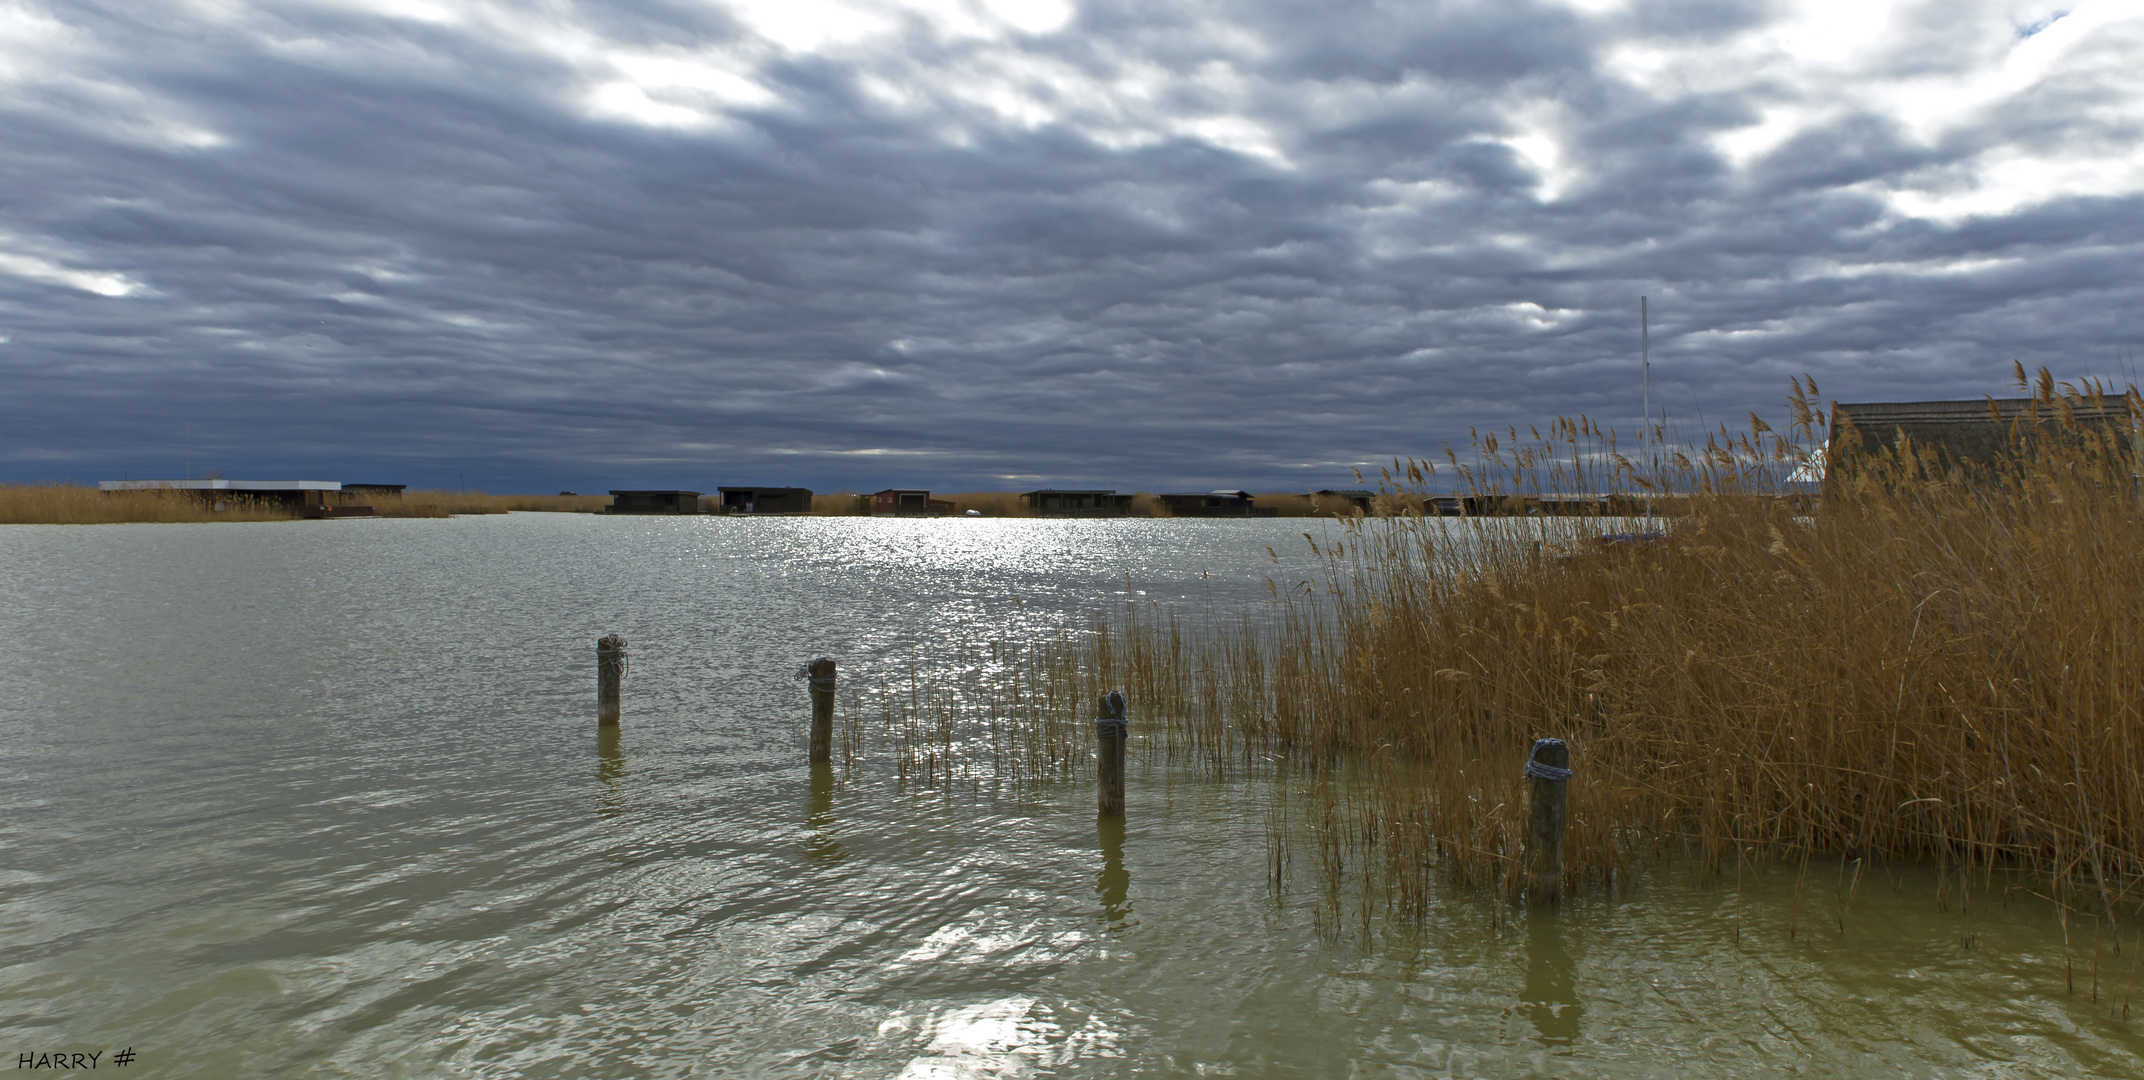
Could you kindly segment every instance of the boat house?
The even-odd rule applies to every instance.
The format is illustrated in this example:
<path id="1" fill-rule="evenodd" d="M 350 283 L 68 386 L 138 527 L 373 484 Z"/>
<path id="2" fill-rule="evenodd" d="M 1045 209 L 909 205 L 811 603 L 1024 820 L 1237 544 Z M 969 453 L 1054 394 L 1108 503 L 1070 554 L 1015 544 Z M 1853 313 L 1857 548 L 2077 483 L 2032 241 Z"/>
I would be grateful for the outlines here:
<path id="1" fill-rule="evenodd" d="M 944 517 L 951 513 L 953 505 L 950 501 L 930 499 L 928 490 L 918 489 L 886 489 L 873 494 L 872 512 L 874 516 Z"/>
<path id="2" fill-rule="evenodd" d="M 1632 516 L 1661 512 L 1664 506 L 1680 505 L 1681 495 L 1670 493 L 1641 494 L 1581 493 L 1495 494 L 1475 493 L 1429 496 L 1423 496 L 1423 513 L 1429 516 L 1545 516 L 1565 517 Z"/>
<path id="3" fill-rule="evenodd" d="M 700 492 L 680 490 L 613 490 L 609 492 L 613 503 L 602 512 L 610 514 L 631 515 L 686 515 L 699 513 Z"/>
<path id="4" fill-rule="evenodd" d="M 364 493 L 387 485 L 345 488 L 340 482 L 313 480 L 145 479 L 99 482 L 99 489 L 104 492 L 170 490 L 196 493 L 213 511 L 221 511 L 232 503 L 271 504 L 287 509 L 296 516 L 313 519 L 367 516 L 375 514 L 373 506 L 355 501 Z"/>
<path id="5" fill-rule="evenodd" d="M 1835 482 L 1849 476 L 1878 455 L 1895 451 L 1902 443 L 1932 457 L 1942 467 L 1969 472 L 1990 469 L 2009 459 L 2036 437 L 2046 437 L 2064 428 L 2063 411 L 2070 412 L 2080 430 L 2108 434 L 2122 453 L 2135 454 L 2134 418 L 2125 397 L 2044 401 L 2031 398 L 1909 402 L 1833 403 L 1823 483 L 1826 495 L 1833 494 Z"/>
<path id="6" fill-rule="evenodd" d="M 1022 507 L 1042 517 L 1125 517 L 1130 513 L 1133 496 L 1119 494 L 1112 490 L 1039 489 L 1019 495 Z"/>
<path id="7" fill-rule="evenodd" d="M 1313 493 L 1313 502 L 1320 512 L 1344 513 L 1350 511 L 1358 511 L 1366 516 L 1372 514 L 1372 501 L 1378 493 L 1365 489 L 1319 489 Z"/>
<path id="8" fill-rule="evenodd" d="M 1248 491 L 1233 489 L 1217 489 L 1212 491 L 1191 493 L 1165 493 L 1157 496 L 1174 517 L 1235 517 L 1278 516 L 1278 508 L 1261 508 L 1254 506 L 1254 498 Z"/>
<path id="9" fill-rule="evenodd" d="M 811 512 L 813 493 L 810 489 L 787 487 L 719 487 L 719 512 L 727 514 L 745 514 L 758 515 L 779 514 L 786 515 L 807 514 Z"/>

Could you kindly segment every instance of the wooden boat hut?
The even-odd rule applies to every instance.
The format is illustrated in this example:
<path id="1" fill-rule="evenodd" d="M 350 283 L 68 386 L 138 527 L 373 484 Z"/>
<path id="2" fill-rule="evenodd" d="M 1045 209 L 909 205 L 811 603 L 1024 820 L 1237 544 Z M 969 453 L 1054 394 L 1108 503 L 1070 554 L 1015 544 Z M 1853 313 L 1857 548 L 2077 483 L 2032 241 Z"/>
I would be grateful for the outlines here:
<path id="1" fill-rule="evenodd" d="M 807 514 L 811 512 L 813 493 L 810 489 L 787 487 L 719 487 L 718 513 L 729 514 L 768 515 L 788 515 Z"/>
<path id="2" fill-rule="evenodd" d="M 1165 493 L 1157 496 L 1174 517 L 1235 517 L 1278 516 L 1278 508 L 1256 508 L 1252 493 L 1239 489 L 1217 489 L 1209 492 L 1178 493 Z"/>
<path id="3" fill-rule="evenodd" d="M 1358 511 L 1367 516 L 1372 513 L 1372 501 L 1377 493 L 1366 489 L 1319 489 L 1313 493 L 1312 502 L 1321 513 L 1344 513 Z"/>
<path id="4" fill-rule="evenodd" d="M 2029 398 L 1904 402 L 1833 403 L 1822 487 L 1827 498 L 1836 493 L 1838 483 L 1857 473 L 1873 456 L 1895 450 L 1903 442 L 1935 460 L 1938 466 L 1966 475 L 1999 465 L 2036 437 L 2046 437 L 2062 429 L 2064 405 L 2083 429 L 2113 435 L 2117 447 L 2134 456 L 2135 448 L 2134 420 L 2126 398 L 2112 397 L 2052 403 Z"/>
<path id="5" fill-rule="evenodd" d="M 927 489 L 886 489 L 873 493 L 873 516 L 930 517 L 941 517 L 949 515 L 954 507 L 950 501 L 930 499 Z"/>
<path id="6" fill-rule="evenodd" d="M 1680 508 L 1685 497 L 1675 493 L 1658 493 L 1650 496 L 1622 494 L 1572 493 L 1515 494 L 1478 494 L 1423 496 L 1423 513 L 1429 516 L 1553 516 L 1561 517 L 1638 516 L 1646 513 L 1663 514 L 1670 507 Z"/>
<path id="7" fill-rule="evenodd" d="M 618 515 L 686 515 L 699 513 L 700 492 L 680 490 L 613 490 L 608 493 L 612 496 L 612 503 L 603 513 Z"/>
<path id="8" fill-rule="evenodd" d="M 376 512 L 372 506 L 354 501 L 368 488 L 377 489 L 384 485 L 367 485 L 347 492 L 341 482 L 313 480 L 146 479 L 99 482 L 100 491 L 176 490 L 196 493 L 212 511 L 221 511 L 232 503 L 271 504 L 287 509 L 295 516 L 311 519 L 370 516 Z"/>
<path id="9" fill-rule="evenodd" d="M 1042 517 L 1125 517 L 1130 513 L 1133 496 L 1119 494 L 1112 490 L 1039 489 L 1019 495 L 1021 506 Z"/>

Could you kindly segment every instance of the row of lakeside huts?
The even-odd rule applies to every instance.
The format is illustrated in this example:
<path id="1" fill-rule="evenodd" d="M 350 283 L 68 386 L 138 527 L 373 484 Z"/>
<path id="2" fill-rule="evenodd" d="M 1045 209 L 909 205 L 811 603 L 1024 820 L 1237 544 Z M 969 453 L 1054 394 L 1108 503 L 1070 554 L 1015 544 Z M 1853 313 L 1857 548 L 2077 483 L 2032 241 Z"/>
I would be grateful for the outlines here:
<path id="1" fill-rule="evenodd" d="M 813 491 L 794 487 L 719 487 L 712 497 L 688 490 L 612 490 L 611 514 L 671 514 L 795 515 L 812 513 Z M 1017 494 L 1023 512 L 1044 517 L 1132 517 L 1135 496 L 1110 489 L 1041 489 Z M 1202 492 L 1156 494 L 1155 499 L 1174 517 L 1277 517 L 1277 508 L 1256 506 L 1256 497 L 1248 491 L 1231 489 Z M 953 501 L 933 498 L 929 490 L 890 488 L 865 495 L 872 517 L 944 517 L 957 510 Z M 1359 504 L 1367 509 L 1374 492 L 1339 492 L 1327 490 L 1320 495 L 1359 496 Z"/>
<path id="2" fill-rule="evenodd" d="M 2125 453 L 2134 455 L 2139 426 L 2126 398 L 2009 399 L 1833 404 L 1824 461 L 1817 466 L 1822 483 L 1830 486 L 1857 469 L 1857 458 L 1910 445 L 1921 459 L 1970 472 L 1991 467 L 2032 443 L 2050 422 L 2079 431 L 2105 431 Z M 1434 516 L 1628 516 L 1672 511 L 1680 496 L 1582 493 L 1432 495 L 1331 488 L 1274 498 L 1297 504 L 1290 514 L 1417 513 Z M 374 500 L 400 498 L 405 485 L 305 480 L 106 480 L 98 486 L 105 491 L 174 489 L 194 492 L 219 511 L 228 503 L 281 504 L 298 517 L 327 518 L 371 515 Z M 1019 513 L 1039 517 L 1108 518 L 1158 512 L 1175 517 L 1246 518 L 1282 516 L 1282 506 L 1260 505 L 1254 493 L 1239 489 L 1160 493 L 1135 511 L 1140 496 L 1107 489 L 1042 489 L 1017 494 Z M 601 512 L 622 515 L 801 515 L 814 513 L 814 492 L 802 487 L 722 487 L 712 496 L 689 490 L 610 490 L 611 504 Z M 933 498 L 929 490 L 891 488 L 858 497 L 839 512 L 889 517 L 944 517 L 959 510 L 953 500 Z M 1816 490 L 1801 490 L 1785 496 L 1808 508 L 1819 500 Z"/>
<path id="3" fill-rule="evenodd" d="M 800 515 L 813 513 L 813 491 L 794 487 L 720 487 L 712 497 L 690 489 L 612 490 L 611 514 L 656 515 L 712 514 L 725 515 Z M 1549 494 L 1545 495 L 1425 495 L 1411 497 L 1419 513 L 1436 516 L 1553 515 L 1611 515 L 1643 512 L 1635 498 L 1612 495 Z M 1039 489 L 1017 494 L 1021 511 L 1028 516 L 1063 518 L 1135 517 L 1135 496 L 1110 489 Z M 1200 492 L 1165 492 L 1151 496 L 1160 509 L 1171 517 L 1280 517 L 1281 507 L 1258 504 L 1259 496 L 1242 489 L 1217 489 Z M 869 515 L 885 517 L 944 517 L 958 512 L 953 501 L 933 498 L 927 489 L 887 489 L 858 497 L 867 503 Z M 1378 512 L 1378 499 L 1396 497 L 1365 489 L 1322 489 L 1295 497 L 1321 513 Z"/>
<path id="4" fill-rule="evenodd" d="M 2132 452 L 2139 435 L 2127 398 L 2026 399 L 1833 403 L 1826 447 L 1830 460 L 1816 465 L 1817 479 L 1783 495 L 1805 510 L 1818 500 L 1817 483 L 1832 483 L 1856 468 L 1858 457 L 1910 444 L 1931 461 L 1970 470 L 1989 468 L 2031 442 L 2039 428 L 2051 422 L 2117 434 L 2124 451 Z M 1365 489 L 1324 489 L 1302 496 L 1316 512 L 1414 512 L 1437 516 L 1624 516 L 1668 512 L 1680 498 L 1674 494 L 1596 493 L 1472 494 L 1389 496 Z M 1023 512 L 1042 517 L 1131 517 L 1136 496 L 1103 489 L 1039 489 L 1018 494 Z M 1152 497 L 1168 515 L 1179 517 L 1272 517 L 1281 514 L 1278 506 L 1260 506 L 1251 491 L 1220 488 L 1212 491 L 1162 493 Z M 723 488 L 708 510 L 717 513 L 809 513 L 813 494 L 804 488 Z M 955 510 L 951 501 L 932 499 L 926 490 L 890 489 L 871 494 L 871 513 L 880 516 L 943 516 Z M 698 492 L 614 492 L 613 513 L 692 513 L 700 510 Z M 1396 509 L 1395 498 L 1411 504 L 1404 510 Z"/>

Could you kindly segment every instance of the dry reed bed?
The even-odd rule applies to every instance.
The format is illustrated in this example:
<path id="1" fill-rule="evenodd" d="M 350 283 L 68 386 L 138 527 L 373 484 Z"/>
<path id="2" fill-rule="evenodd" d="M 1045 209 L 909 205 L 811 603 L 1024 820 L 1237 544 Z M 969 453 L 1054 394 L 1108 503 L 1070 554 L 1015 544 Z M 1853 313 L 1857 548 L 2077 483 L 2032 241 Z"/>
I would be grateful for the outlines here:
<path id="1" fill-rule="evenodd" d="M 1638 855 L 1667 843 L 1692 850 L 1716 873 L 1749 859 L 1938 860 L 1964 904 L 2002 873 L 2049 886 L 2062 902 L 2111 914 L 2144 891 L 2144 758 L 2138 709 L 2144 697 L 2144 533 L 2130 448 L 2066 419 L 2081 393 L 2041 374 L 2044 420 L 2018 429 L 2016 462 L 1996 473 L 1967 478 L 1912 448 L 1870 457 L 1813 518 L 1771 495 L 1824 423 L 1811 386 L 1797 389 L 1789 438 L 1753 419 L 1749 435 L 1716 434 L 1703 449 L 1628 453 L 1587 420 L 1560 421 L 1530 444 L 1477 435 L 1475 462 L 1448 461 L 1473 491 L 1678 490 L 1694 492 L 1662 542 L 1600 544 L 1601 523 L 1575 519 L 1355 519 L 1327 543 L 1305 536 L 1323 563 L 1321 578 L 1229 623 L 1195 623 L 1152 607 L 1128 607 L 1085 633 L 1041 645 L 1021 660 L 1018 705 L 988 668 L 884 706 L 886 731 L 937 722 L 927 779 L 949 780 L 961 744 L 980 763 L 1013 736 L 972 734 L 1043 723 L 1050 749 L 1028 774 L 1067 775 L 1084 767 L 1094 695 L 1120 685 L 1135 704 L 1135 742 L 1156 759 L 1219 772 L 1272 771 L 1275 868 L 1286 866 L 1291 827 L 1316 835 L 1318 876 L 1419 912 L 1434 870 L 1456 884 L 1517 894 L 1524 755 L 1535 737 L 1564 737 L 1573 749 L 1566 887 L 1611 880 Z M 1394 485 L 1422 485 L 1430 468 L 1416 460 L 1386 470 Z"/>
<path id="2" fill-rule="evenodd" d="M 213 511 L 209 503 L 191 493 L 168 490 L 148 490 L 105 493 L 94 487 L 71 484 L 31 485 L 0 484 L 0 524 L 88 524 L 290 520 L 290 512 L 273 503 L 258 503 L 241 495 L 226 496 L 224 512 Z"/>
<path id="3" fill-rule="evenodd" d="M 194 492 L 168 489 L 109 492 L 78 484 L 21 485 L 0 484 L 0 524 L 80 524 L 286 521 L 295 516 L 290 508 L 271 500 L 255 500 L 241 492 L 217 493 L 214 501 Z M 439 518 L 465 514 L 496 514 L 519 511 L 596 512 L 610 503 L 609 496 L 490 495 L 480 492 L 417 490 L 368 500 L 378 517 Z M 224 511 L 212 510 L 213 501 L 224 503 Z"/>

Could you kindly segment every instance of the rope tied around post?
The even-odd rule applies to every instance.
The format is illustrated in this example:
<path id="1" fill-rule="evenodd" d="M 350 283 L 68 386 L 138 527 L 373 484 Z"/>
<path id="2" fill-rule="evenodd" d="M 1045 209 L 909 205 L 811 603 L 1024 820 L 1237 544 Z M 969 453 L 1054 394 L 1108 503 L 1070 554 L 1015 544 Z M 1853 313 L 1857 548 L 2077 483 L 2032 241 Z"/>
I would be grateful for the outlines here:
<path id="1" fill-rule="evenodd" d="M 1558 782 L 1569 781 L 1573 775 L 1573 770 L 1544 763 L 1538 760 L 1543 749 L 1551 747 L 1564 748 L 1563 740 L 1552 738 L 1542 738 L 1536 740 L 1525 766 L 1524 776 Z"/>
<path id="2" fill-rule="evenodd" d="M 629 672 L 628 642 L 622 635 L 612 634 L 599 639 L 597 644 L 599 665 L 602 670 L 621 679 Z"/>
<path id="3" fill-rule="evenodd" d="M 794 676 L 798 680 L 807 681 L 811 690 L 825 691 L 830 693 L 836 691 L 836 675 L 832 666 L 832 660 L 828 657 L 820 657 L 798 667 Z M 813 675 L 813 669 L 826 664 L 827 675 Z"/>
<path id="4" fill-rule="evenodd" d="M 1126 702 L 1121 690 L 1112 690 L 1100 697 L 1099 706 L 1103 715 L 1095 720 L 1098 735 L 1111 733 L 1104 726 L 1114 727 L 1114 734 L 1122 736 L 1128 733 L 1128 721 L 1126 713 Z"/>

